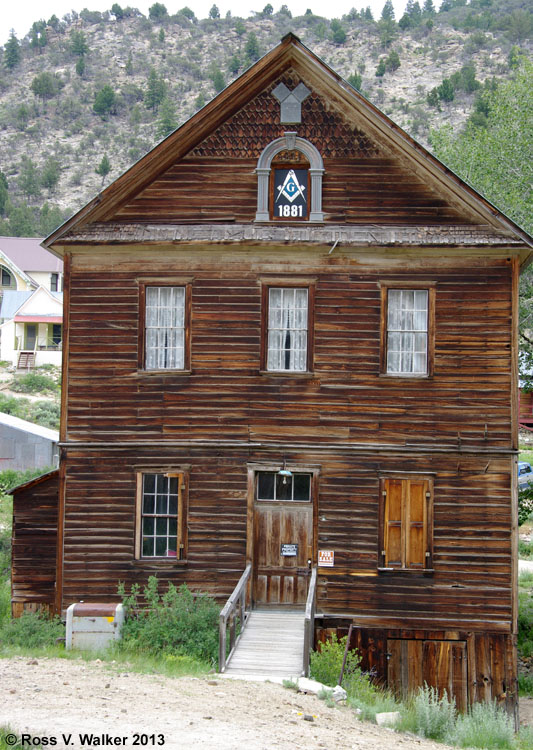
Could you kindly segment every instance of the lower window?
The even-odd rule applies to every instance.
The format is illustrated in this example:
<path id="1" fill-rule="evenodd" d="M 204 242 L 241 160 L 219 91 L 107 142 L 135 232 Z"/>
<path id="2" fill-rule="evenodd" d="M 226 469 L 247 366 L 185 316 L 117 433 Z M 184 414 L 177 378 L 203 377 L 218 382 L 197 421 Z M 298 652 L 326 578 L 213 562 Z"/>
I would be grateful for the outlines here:
<path id="1" fill-rule="evenodd" d="M 137 525 L 136 558 L 161 559 L 185 559 L 185 504 L 184 499 L 185 477 L 183 473 L 139 473 L 137 481 Z"/>

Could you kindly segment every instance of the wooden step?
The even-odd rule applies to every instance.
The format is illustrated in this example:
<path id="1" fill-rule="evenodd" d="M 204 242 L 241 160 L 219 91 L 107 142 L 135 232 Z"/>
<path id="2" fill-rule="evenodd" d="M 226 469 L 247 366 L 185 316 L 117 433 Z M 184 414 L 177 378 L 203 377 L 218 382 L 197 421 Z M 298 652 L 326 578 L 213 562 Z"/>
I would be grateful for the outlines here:
<path id="1" fill-rule="evenodd" d="M 226 674 L 234 677 L 253 675 L 260 677 L 286 678 L 299 676 L 302 672 L 304 632 L 304 614 L 301 612 L 273 610 L 252 611 L 234 653 L 226 669 Z"/>
<path id="2" fill-rule="evenodd" d="M 17 369 L 25 369 L 29 370 L 35 367 L 35 353 L 31 351 L 21 351 L 18 358 Z"/>

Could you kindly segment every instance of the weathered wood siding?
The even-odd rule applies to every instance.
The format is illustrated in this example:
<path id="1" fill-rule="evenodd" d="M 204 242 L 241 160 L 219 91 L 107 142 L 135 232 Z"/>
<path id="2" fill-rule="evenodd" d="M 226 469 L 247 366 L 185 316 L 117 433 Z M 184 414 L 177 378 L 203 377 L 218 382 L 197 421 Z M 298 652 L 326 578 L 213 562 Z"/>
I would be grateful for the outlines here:
<path id="1" fill-rule="evenodd" d="M 14 493 L 13 506 L 12 561 L 12 615 L 18 617 L 25 611 L 34 611 L 38 609 L 52 611 L 54 606 L 56 571 L 58 503 L 58 471 L 43 480 L 32 483 Z"/>
<path id="2" fill-rule="evenodd" d="M 335 550 L 335 567 L 320 574 L 319 606 L 330 612 L 348 613 L 402 628 L 407 621 L 429 628 L 441 619 L 450 627 L 490 628 L 504 632 L 511 630 L 511 457 L 497 452 L 510 448 L 511 272 L 508 258 L 425 257 L 408 270 L 399 254 L 380 257 L 297 250 L 267 255 L 259 251 L 225 253 L 160 249 L 121 258 L 117 250 L 109 267 L 104 254 L 90 253 L 91 272 L 82 253 L 73 257 L 71 280 L 68 441 L 151 441 L 151 449 L 136 446 L 116 454 L 107 450 L 68 450 L 65 527 L 64 606 L 77 598 L 113 597 L 118 580 L 145 580 L 152 570 L 226 597 L 244 568 L 246 544 L 246 462 L 264 460 L 262 449 L 197 449 L 194 454 L 164 442 L 195 439 L 261 442 L 274 461 L 286 459 L 320 466 L 319 507 L 318 547 Z M 390 470 L 434 473 L 434 573 L 377 573 L 379 475 Z M 436 281 L 435 362 L 433 378 L 390 378 L 379 374 L 380 285 L 379 280 Z M 133 561 L 135 470 L 191 463 L 189 507 L 189 557 L 185 567 Z M 299 272 L 316 280 L 314 374 L 310 376 L 260 374 L 261 278 L 294 278 Z M 139 277 L 162 275 L 166 278 L 192 277 L 192 374 L 148 373 L 138 370 Z M 345 443 L 369 445 L 362 456 L 342 448 Z M 268 451 L 272 441 L 282 447 Z"/>
<path id="3" fill-rule="evenodd" d="M 156 223 L 218 221 L 250 222 L 254 220 L 257 206 L 257 161 L 263 149 L 273 140 L 296 128 L 299 136 L 317 147 L 324 159 L 323 202 L 326 222 L 365 224 L 422 224 L 437 225 L 473 223 L 468 214 L 452 205 L 410 168 L 360 128 L 349 122 L 327 100 L 327 93 L 317 91 L 296 72 L 289 70 L 255 97 L 198 145 L 117 212 L 114 220 Z M 313 92 L 302 104 L 302 122 L 296 126 L 279 123 L 279 104 L 271 92 L 281 81 L 292 90 L 302 80 Z"/>

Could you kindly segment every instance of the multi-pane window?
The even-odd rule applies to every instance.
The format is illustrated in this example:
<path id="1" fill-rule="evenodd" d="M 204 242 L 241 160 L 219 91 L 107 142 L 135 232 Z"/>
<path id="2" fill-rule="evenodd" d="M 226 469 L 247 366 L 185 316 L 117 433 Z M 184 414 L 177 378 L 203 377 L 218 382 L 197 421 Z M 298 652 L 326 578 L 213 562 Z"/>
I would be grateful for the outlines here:
<path id="1" fill-rule="evenodd" d="M 269 288 L 268 303 L 268 331 L 266 369 L 270 371 L 306 371 L 308 358 L 308 322 L 309 318 L 308 303 L 308 288 Z"/>
<path id="2" fill-rule="evenodd" d="M 142 483 L 140 500 L 141 504 L 140 518 L 141 526 L 141 557 L 178 558 L 182 558 L 183 543 L 181 531 L 183 527 L 183 509 L 182 496 L 183 476 L 160 474 L 146 473 L 141 476 Z"/>
<path id="3" fill-rule="evenodd" d="M 51 272 L 50 288 L 52 292 L 57 292 L 61 291 L 60 288 L 60 274 L 55 272 Z"/>
<path id="4" fill-rule="evenodd" d="M 432 521 L 431 486 L 430 480 L 422 478 L 404 479 L 389 478 L 382 482 L 381 530 L 380 547 L 381 567 L 417 570 L 431 568 Z"/>
<path id="5" fill-rule="evenodd" d="M 1 286 L 4 287 L 8 287 L 12 286 L 12 277 L 8 270 L 3 267 L 1 267 Z"/>
<path id="6" fill-rule="evenodd" d="M 387 338 L 386 373 L 391 374 L 426 374 L 428 370 L 428 290 L 410 289 L 389 289 L 387 299 Z"/>
<path id="7" fill-rule="evenodd" d="M 309 502 L 311 498 L 311 474 L 307 473 L 294 473 L 288 476 L 275 472 L 257 472 L 256 496 L 257 500 L 287 502 L 285 501 L 304 502 Z"/>
<path id="8" fill-rule="evenodd" d="M 185 369 L 185 309 L 186 291 L 185 287 L 161 286 L 147 286 L 145 294 L 145 366 L 148 370 L 171 369 Z"/>

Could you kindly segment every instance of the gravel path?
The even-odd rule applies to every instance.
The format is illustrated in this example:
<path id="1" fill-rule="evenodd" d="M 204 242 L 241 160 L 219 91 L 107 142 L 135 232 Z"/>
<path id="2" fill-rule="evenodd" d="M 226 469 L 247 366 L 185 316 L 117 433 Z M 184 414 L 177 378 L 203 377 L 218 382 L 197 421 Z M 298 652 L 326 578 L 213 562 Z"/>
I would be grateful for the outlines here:
<path id="1" fill-rule="evenodd" d="M 164 747 L 185 750 L 296 750 L 444 750 L 445 746 L 359 721 L 348 707 L 329 707 L 314 696 L 298 694 L 272 683 L 251 683 L 214 677 L 170 679 L 162 676 L 117 672 L 107 663 L 17 657 L 0 660 L 0 726 L 8 726 L 18 734 L 24 732 L 50 740 L 40 744 L 61 748 L 133 746 L 135 733 L 147 735 L 145 747 L 161 746 L 159 735 L 163 735 Z M 82 734 L 91 734 L 101 741 L 82 744 Z"/>

